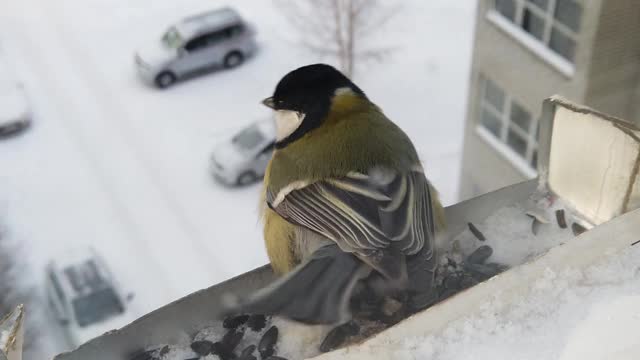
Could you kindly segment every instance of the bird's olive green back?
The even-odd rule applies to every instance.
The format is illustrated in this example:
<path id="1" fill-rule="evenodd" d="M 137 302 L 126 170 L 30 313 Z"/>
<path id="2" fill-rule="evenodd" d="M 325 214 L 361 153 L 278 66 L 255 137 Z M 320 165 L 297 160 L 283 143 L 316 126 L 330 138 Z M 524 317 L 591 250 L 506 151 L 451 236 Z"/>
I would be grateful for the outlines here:
<path id="1" fill-rule="evenodd" d="M 404 132 L 387 118 L 376 105 L 361 97 L 351 94 L 343 94 L 335 97 L 328 117 L 322 125 L 306 134 L 302 138 L 275 152 L 265 178 L 265 184 L 272 192 L 276 193 L 291 182 L 300 180 L 313 182 L 322 179 L 340 177 L 354 171 L 365 173 L 374 166 L 385 166 L 403 172 L 418 164 L 419 160 L 414 147 Z"/>

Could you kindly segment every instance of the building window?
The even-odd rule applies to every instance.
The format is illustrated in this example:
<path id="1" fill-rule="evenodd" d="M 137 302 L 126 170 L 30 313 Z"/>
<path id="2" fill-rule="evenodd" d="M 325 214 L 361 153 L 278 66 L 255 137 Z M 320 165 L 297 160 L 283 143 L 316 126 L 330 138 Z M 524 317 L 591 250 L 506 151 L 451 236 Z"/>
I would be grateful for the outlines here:
<path id="1" fill-rule="evenodd" d="M 583 7 L 575 0 L 494 0 L 494 7 L 497 12 L 534 38 L 568 61 L 573 62 L 575 57 L 577 34 L 580 30 Z"/>
<path id="2" fill-rule="evenodd" d="M 507 152 L 507 159 L 518 159 L 517 164 L 526 167 L 526 173 L 534 173 L 537 166 L 537 150 L 538 122 L 529 111 L 497 84 L 481 74 L 480 79 L 480 103 L 479 126 L 486 133 L 500 143 L 497 150 Z"/>

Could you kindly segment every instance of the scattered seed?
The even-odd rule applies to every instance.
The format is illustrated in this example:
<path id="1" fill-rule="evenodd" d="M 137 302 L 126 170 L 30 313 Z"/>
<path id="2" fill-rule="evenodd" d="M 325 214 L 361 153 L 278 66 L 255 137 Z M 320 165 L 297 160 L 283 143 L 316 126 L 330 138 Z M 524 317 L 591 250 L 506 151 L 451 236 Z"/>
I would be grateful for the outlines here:
<path id="1" fill-rule="evenodd" d="M 263 359 L 274 354 L 274 347 L 277 342 L 278 338 L 278 334 L 279 332 L 277 326 L 271 326 L 265 333 L 262 337 L 258 345 L 258 351 Z"/>
<path id="2" fill-rule="evenodd" d="M 486 239 L 484 235 L 473 223 L 469 222 L 468 225 L 468 227 L 472 234 L 480 241 L 486 241 Z"/>
<path id="3" fill-rule="evenodd" d="M 565 213 L 563 209 L 558 209 L 560 210 L 556 210 L 555 215 L 556 213 L 556 219 L 559 226 L 559 227 L 563 229 L 567 227 L 565 216 Z"/>
<path id="4" fill-rule="evenodd" d="M 207 340 L 204 340 L 200 341 L 195 341 L 191 343 L 191 349 L 196 353 L 201 356 L 205 356 L 210 354 L 213 350 L 214 346 L 213 342 Z M 161 356 L 163 355 L 161 351 Z"/>
<path id="5" fill-rule="evenodd" d="M 265 315 L 258 314 L 254 314 L 249 317 L 247 321 L 247 324 L 250 329 L 256 332 L 261 331 L 266 325 L 266 319 Z"/>
<path id="6" fill-rule="evenodd" d="M 251 345 L 247 347 L 242 351 L 241 356 L 242 357 L 248 356 L 253 354 L 257 347 L 256 345 Z"/>
<path id="7" fill-rule="evenodd" d="M 231 360 L 236 359 L 236 355 L 234 354 L 232 350 L 230 350 L 221 342 L 217 342 L 213 344 L 213 348 L 211 353 L 218 356 L 221 360 Z"/>
<path id="8" fill-rule="evenodd" d="M 477 264 L 482 264 L 493 254 L 493 250 L 490 246 L 486 245 L 484 245 L 479 247 L 474 251 L 467 257 L 467 262 Z"/>
<path id="9" fill-rule="evenodd" d="M 574 222 L 573 224 L 572 222 L 572 229 L 574 236 L 577 236 L 583 233 L 588 230 L 586 228 L 579 224 Z"/>
<path id="10" fill-rule="evenodd" d="M 349 321 L 332 329 L 327 335 L 320 345 L 320 352 L 328 352 L 333 350 L 344 344 L 348 337 L 353 336 L 358 334 L 360 330 L 359 326 L 353 321 Z"/>
<path id="11" fill-rule="evenodd" d="M 244 331 L 236 329 L 230 329 L 224 336 L 221 341 L 223 347 L 230 352 L 233 352 L 237 346 L 241 341 L 244 335 Z"/>
<path id="12" fill-rule="evenodd" d="M 248 321 L 250 316 L 248 315 L 238 315 L 240 316 L 227 317 L 223 322 L 223 327 L 227 329 L 234 329 L 244 324 Z"/>

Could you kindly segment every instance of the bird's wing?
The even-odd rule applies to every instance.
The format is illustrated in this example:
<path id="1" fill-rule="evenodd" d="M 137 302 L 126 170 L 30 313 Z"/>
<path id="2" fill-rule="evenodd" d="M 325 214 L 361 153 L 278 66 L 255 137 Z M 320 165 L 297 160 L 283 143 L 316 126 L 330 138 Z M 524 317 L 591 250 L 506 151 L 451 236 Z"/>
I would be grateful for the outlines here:
<path id="1" fill-rule="evenodd" d="M 351 252 L 380 272 L 390 278 L 399 278 L 404 271 L 404 255 L 412 255 L 422 250 L 425 257 L 435 264 L 433 257 L 434 245 L 434 226 L 430 187 L 421 168 L 416 168 L 404 173 L 382 168 L 373 168 L 368 174 L 352 173 L 345 177 L 325 180 L 312 183 L 297 182 L 281 190 L 276 194 L 267 190 L 267 204 L 287 221 L 302 226 L 322 235 L 338 244 L 343 251 Z"/>

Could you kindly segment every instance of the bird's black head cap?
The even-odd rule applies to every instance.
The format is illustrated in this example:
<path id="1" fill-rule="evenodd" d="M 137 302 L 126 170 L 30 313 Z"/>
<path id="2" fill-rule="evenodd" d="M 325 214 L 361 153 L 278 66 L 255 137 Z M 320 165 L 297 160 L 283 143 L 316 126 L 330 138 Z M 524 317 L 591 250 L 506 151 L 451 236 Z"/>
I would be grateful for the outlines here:
<path id="1" fill-rule="evenodd" d="M 266 99 L 262 102 L 275 110 L 290 110 L 304 113 L 305 117 L 301 125 L 290 135 L 277 143 L 276 147 L 281 148 L 298 139 L 308 132 L 318 127 L 327 116 L 337 89 L 346 88 L 360 96 L 365 97 L 365 93 L 343 74 L 330 65 L 322 64 L 312 64 L 294 70 L 283 77 L 277 85 L 272 97 Z"/>

